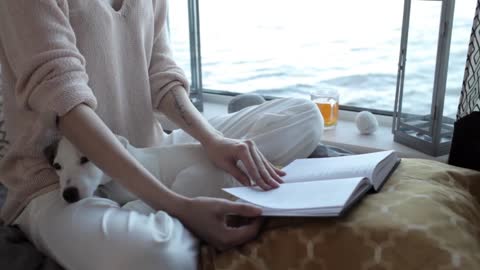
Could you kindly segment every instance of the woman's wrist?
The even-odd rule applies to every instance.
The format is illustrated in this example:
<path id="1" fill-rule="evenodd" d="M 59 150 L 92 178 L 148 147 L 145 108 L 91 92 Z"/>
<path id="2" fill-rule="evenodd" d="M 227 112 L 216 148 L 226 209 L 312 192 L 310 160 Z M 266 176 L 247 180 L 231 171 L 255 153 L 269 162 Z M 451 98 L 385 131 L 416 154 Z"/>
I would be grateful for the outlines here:
<path id="1" fill-rule="evenodd" d="M 198 141 L 204 146 L 207 146 L 224 138 L 224 134 L 217 130 L 212 128 L 211 132 L 210 132 L 203 138 Z"/>
<path id="2" fill-rule="evenodd" d="M 183 219 L 186 212 L 191 208 L 192 200 L 193 199 L 171 192 L 169 198 L 167 198 L 166 203 L 161 203 L 160 201 L 160 207 L 157 207 L 158 210 L 162 210 L 173 216 L 174 216 L 181 220 Z"/>

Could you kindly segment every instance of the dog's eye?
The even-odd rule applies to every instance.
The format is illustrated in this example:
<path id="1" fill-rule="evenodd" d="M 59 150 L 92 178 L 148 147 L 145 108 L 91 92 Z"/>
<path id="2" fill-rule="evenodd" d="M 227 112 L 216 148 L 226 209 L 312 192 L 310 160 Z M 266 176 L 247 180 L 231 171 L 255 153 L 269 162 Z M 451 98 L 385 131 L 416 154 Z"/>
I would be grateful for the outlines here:
<path id="1" fill-rule="evenodd" d="M 81 157 L 80 160 L 80 164 L 82 164 L 82 165 L 90 161 L 89 160 L 87 157 Z"/>
<path id="2" fill-rule="evenodd" d="M 55 170 L 61 170 L 62 168 L 60 164 L 58 163 L 54 163 L 53 166 Z"/>

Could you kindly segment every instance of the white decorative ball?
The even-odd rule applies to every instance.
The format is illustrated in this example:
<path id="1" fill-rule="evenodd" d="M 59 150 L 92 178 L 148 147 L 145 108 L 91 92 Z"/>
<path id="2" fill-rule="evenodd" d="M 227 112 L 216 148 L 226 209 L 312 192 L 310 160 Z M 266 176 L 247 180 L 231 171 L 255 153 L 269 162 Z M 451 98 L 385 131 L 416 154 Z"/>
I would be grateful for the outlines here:
<path id="1" fill-rule="evenodd" d="M 361 134 L 365 134 L 365 135 L 374 133 L 377 130 L 378 126 L 378 122 L 376 118 L 371 112 L 367 111 L 361 111 L 361 112 L 357 114 L 356 119 L 355 118 L 356 125 Z"/>

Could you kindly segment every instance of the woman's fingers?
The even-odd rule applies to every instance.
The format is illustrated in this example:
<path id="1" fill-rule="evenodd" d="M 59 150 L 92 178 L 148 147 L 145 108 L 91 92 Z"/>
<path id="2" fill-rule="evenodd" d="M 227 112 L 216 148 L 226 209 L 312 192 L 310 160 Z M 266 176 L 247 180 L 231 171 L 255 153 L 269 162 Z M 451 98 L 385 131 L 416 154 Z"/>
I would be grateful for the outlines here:
<path id="1" fill-rule="evenodd" d="M 278 183 L 282 183 L 284 182 L 282 178 L 280 177 L 286 175 L 285 172 L 284 172 L 277 168 L 267 160 L 263 154 L 257 149 L 259 148 L 255 148 L 256 151 L 264 164 L 264 166 L 268 172 L 271 177 Z"/>
<path id="2" fill-rule="evenodd" d="M 257 165 L 260 165 L 253 159 L 255 158 L 252 154 L 251 146 L 252 142 L 247 141 L 243 144 L 240 144 L 241 149 L 240 147 L 239 155 L 240 159 L 245 167 L 247 173 L 257 185 L 261 187 L 262 189 L 267 190 L 271 189 L 271 188 L 263 179 Z"/>
<path id="3" fill-rule="evenodd" d="M 269 173 L 276 182 L 277 183 L 284 183 L 284 182 L 280 175 L 277 171 L 279 169 L 277 169 L 262 155 L 263 162 L 265 163 L 265 167 L 266 167 Z M 281 172 L 284 174 L 281 170 L 280 172 Z"/>
<path id="4" fill-rule="evenodd" d="M 228 227 L 227 230 L 231 236 L 230 240 L 230 244 L 231 245 L 226 248 L 234 247 L 254 239 L 257 235 L 260 230 L 261 226 L 264 220 L 260 218 L 257 218 L 250 220 L 250 223 L 239 227 Z"/>
<path id="5" fill-rule="evenodd" d="M 254 142 L 250 140 L 246 140 L 243 144 L 239 144 L 239 158 L 242 162 L 245 167 L 247 173 L 258 186 L 265 190 L 269 190 L 275 188 L 279 186 L 279 183 L 283 183 L 283 181 L 278 173 L 276 168 L 263 156 L 256 146 Z M 284 173 L 280 171 L 280 173 Z"/>
<path id="6" fill-rule="evenodd" d="M 232 163 L 229 162 L 226 166 L 225 170 L 241 183 L 242 185 L 246 186 L 250 186 L 251 184 L 251 182 L 249 176 L 246 174 L 236 165 L 235 161 Z"/>
<path id="7" fill-rule="evenodd" d="M 226 200 L 207 197 L 197 197 L 188 201 L 184 210 L 180 213 L 179 218 L 185 226 L 202 239 L 219 249 L 224 250 L 246 242 L 254 238 L 258 232 L 262 221 L 261 216 L 262 210 L 256 206 L 244 203 L 237 203 Z"/>
<path id="8" fill-rule="evenodd" d="M 259 217 L 262 212 L 260 208 L 248 204 L 225 201 L 221 210 L 224 217 L 228 215 L 234 215 L 239 218 L 243 218 L 249 221 L 244 221 L 241 225 L 232 227 L 233 226 L 228 226 L 227 222 L 225 222 L 224 228 L 226 236 L 226 241 L 219 247 L 223 250 L 242 244 L 255 238 L 258 233 L 263 220 Z"/>
<path id="9" fill-rule="evenodd" d="M 274 175 L 272 175 L 273 170 L 270 170 L 270 165 L 265 159 L 261 153 L 254 147 L 251 151 L 254 158 L 254 159 L 258 165 L 260 176 L 261 174 L 261 180 L 271 188 L 275 188 L 279 186 L 279 183 L 274 179 Z"/>
<path id="10" fill-rule="evenodd" d="M 248 186 L 251 185 L 251 181 L 263 189 L 268 190 L 278 187 L 279 183 L 283 183 L 281 176 L 286 175 L 282 171 L 274 167 L 263 155 L 252 140 L 243 140 L 224 138 L 222 139 L 206 145 L 209 156 L 216 165 L 229 173 L 241 183 Z"/>
<path id="11" fill-rule="evenodd" d="M 281 177 L 286 175 L 286 173 L 282 170 L 274 166 L 273 167 L 273 168 L 277 174 L 278 175 Z M 283 183 L 283 178 L 282 181 Z"/>
<path id="12" fill-rule="evenodd" d="M 236 215 L 248 217 L 255 217 L 259 216 L 263 213 L 262 212 L 261 208 L 258 207 L 250 204 L 237 202 L 233 202 L 226 200 L 224 200 L 223 206 L 221 210 L 222 210 L 224 214 Z"/>

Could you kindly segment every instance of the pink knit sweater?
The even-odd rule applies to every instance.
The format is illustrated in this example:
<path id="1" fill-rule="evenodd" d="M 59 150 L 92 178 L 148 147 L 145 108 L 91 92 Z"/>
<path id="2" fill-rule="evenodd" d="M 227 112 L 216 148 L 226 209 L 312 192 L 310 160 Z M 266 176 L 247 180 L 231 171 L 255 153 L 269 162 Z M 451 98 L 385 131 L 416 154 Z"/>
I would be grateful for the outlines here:
<path id="1" fill-rule="evenodd" d="M 162 0 L 124 0 L 117 11 L 105 0 L 0 0 L 0 62 L 2 66 L 3 93 L 7 137 L 11 143 L 8 153 L 0 164 L 0 180 L 8 189 L 7 199 L 1 213 L 4 222 L 11 223 L 32 198 L 56 188 L 57 184 L 56 175 L 43 156 L 43 149 L 59 136 L 55 124 L 55 117 L 63 115 L 82 102 L 92 107 L 113 132 L 128 138 L 133 145 L 143 147 L 159 143 L 163 130 L 154 117 L 154 112 L 163 96 L 174 87 L 181 85 L 188 90 L 188 83 L 182 71 L 172 59 L 169 47 L 166 20 L 166 2 Z"/>

